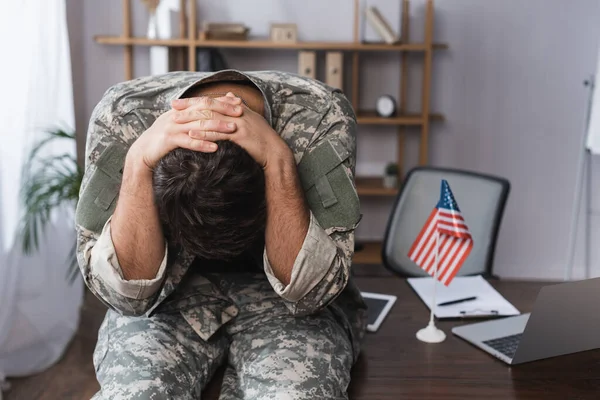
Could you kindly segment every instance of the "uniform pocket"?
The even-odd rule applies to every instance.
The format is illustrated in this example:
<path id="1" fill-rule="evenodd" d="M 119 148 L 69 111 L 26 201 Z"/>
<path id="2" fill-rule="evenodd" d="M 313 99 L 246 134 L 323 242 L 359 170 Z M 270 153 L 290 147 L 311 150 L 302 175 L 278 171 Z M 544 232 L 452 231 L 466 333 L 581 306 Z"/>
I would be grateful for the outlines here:
<path id="1" fill-rule="evenodd" d="M 112 310 L 108 310 L 105 317 L 98 332 L 98 338 L 95 349 L 93 355 L 93 363 L 96 374 L 98 374 L 103 361 L 104 361 L 110 349 L 111 337 L 111 331 L 113 328 L 113 323 L 111 314 Z"/>

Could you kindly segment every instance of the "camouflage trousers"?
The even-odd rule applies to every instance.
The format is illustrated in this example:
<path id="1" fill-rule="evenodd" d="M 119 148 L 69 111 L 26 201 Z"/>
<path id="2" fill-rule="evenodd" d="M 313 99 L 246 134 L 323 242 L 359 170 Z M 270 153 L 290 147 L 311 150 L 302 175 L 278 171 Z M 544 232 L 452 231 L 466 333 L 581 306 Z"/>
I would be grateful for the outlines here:
<path id="1" fill-rule="evenodd" d="M 149 317 L 137 317 L 123 316 L 113 311 L 108 312 L 100 329 L 98 342 L 94 355 L 94 363 L 101 390 L 94 396 L 93 400 L 176 399 L 200 399 L 202 390 L 220 366 L 226 366 L 220 400 L 257 399 L 289 400 L 294 399 L 326 400 L 348 399 L 346 392 L 350 381 L 350 370 L 358 355 L 356 335 L 362 336 L 362 332 L 353 332 L 352 324 L 342 315 L 329 307 L 311 316 L 293 317 L 266 279 L 251 277 L 222 278 L 227 284 L 224 292 L 236 306 L 235 315 L 204 340 L 185 317 L 176 307 L 186 303 L 180 301 L 165 312 L 158 312 Z M 180 299 L 194 298 L 193 293 L 181 294 Z M 194 307 L 214 307 L 214 301 L 210 304 L 198 304 Z"/>

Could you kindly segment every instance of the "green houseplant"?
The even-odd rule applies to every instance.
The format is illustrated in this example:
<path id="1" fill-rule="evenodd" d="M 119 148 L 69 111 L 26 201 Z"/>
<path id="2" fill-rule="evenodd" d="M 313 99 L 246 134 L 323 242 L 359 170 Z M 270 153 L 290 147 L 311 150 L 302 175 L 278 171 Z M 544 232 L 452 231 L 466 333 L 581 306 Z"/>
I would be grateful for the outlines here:
<path id="1" fill-rule="evenodd" d="M 40 157 L 40 151 L 51 142 L 62 140 L 71 140 L 75 143 L 76 137 L 75 132 L 71 133 L 58 129 L 47 133 L 47 136 L 35 145 L 30 152 L 23 167 L 20 195 L 24 210 L 20 223 L 20 233 L 22 249 L 24 254 L 30 254 L 38 250 L 39 244 L 39 235 L 43 233 L 45 228 L 49 222 L 53 211 L 59 207 L 65 205 L 76 206 L 79 196 L 79 191 L 83 177 L 83 170 L 77 163 L 77 159 L 73 154 L 66 153 L 48 157 Z M 69 271 L 69 278 L 73 281 L 77 275 L 78 271 L 74 244 L 68 260 L 71 264 Z"/>
<path id="2" fill-rule="evenodd" d="M 399 168 L 398 164 L 389 162 L 386 166 L 384 173 L 383 182 L 384 187 L 390 189 L 396 188 L 398 184 Z"/>

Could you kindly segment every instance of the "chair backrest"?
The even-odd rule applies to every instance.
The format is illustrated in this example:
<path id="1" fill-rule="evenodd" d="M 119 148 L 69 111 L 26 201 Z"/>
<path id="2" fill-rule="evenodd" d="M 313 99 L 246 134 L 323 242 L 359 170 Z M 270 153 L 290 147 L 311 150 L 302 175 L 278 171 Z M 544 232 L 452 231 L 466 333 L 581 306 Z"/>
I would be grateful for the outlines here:
<path id="1" fill-rule="evenodd" d="M 509 181 L 502 178 L 461 170 L 431 167 L 418 167 L 409 172 L 397 197 L 387 225 L 382 251 L 383 264 L 389 270 L 401 276 L 429 276 L 409 258 L 408 253 L 413 243 L 439 199 L 442 178 L 447 180 L 471 234 L 473 239 L 473 249 L 457 275 L 472 275 L 481 274 L 488 277 L 492 275 L 492 267 L 497 235 L 503 215 L 510 188 Z"/>

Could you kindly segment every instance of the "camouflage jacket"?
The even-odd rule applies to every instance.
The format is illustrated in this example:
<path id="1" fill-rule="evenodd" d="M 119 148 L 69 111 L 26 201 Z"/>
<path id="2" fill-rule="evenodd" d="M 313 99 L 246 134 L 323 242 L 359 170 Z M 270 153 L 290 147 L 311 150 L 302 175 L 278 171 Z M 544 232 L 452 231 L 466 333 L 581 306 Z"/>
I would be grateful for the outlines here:
<path id="1" fill-rule="evenodd" d="M 351 319 L 356 328 L 364 327 L 365 309 L 360 292 L 351 279 L 350 267 L 354 249 L 354 232 L 360 220 L 359 202 L 354 184 L 356 120 L 350 104 L 342 93 L 319 82 L 287 73 L 269 71 L 244 73 L 232 70 L 215 73 L 179 72 L 141 78 L 115 85 L 107 91 L 92 113 L 87 136 L 85 171 L 77 213 L 77 257 L 82 274 L 89 289 L 109 307 L 124 315 L 150 315 L 154 312 L 167 311 L 174 305 L 201 336 L 206 339 L 237 313 L 236 307 L 223 298 L 217 285 L 200 274 L 186 274 L 194 256 L 183 251 L 178 254 L 166 254 L 156 279 L 145 281 L 127 281 L 123 278 L 110 237 L 110 217 L 99 226 L 81 222 L 80 216 L 101 204 L 103 212 L 111 213 L 117 201 L 122 165 L 100 166 L 99 160 L 111 149 L 118 148 L 123 155 L 132 143 L 163 113 L 169 110 L 171 100 L 180 97 L 188 90 L 198 84 L 223 80 L 250 80 L 259 88 L 265 98 L 265 118 L 293 151 L 301 180 L 311 212 L 309 231 L 293 268 L 291 284 L 286 287 L 274 277 L 265 254 L 263 258 L 265 272 L 275 292 L 279 294 L 293 315 L 309 315 L 328 305 Z M 109 171 L 116 179 L 116 186 L 108 188 L 93 188 L 93 175 L 100 170 Z M 200 293 L 194 299 L 188 292 Z"/>

